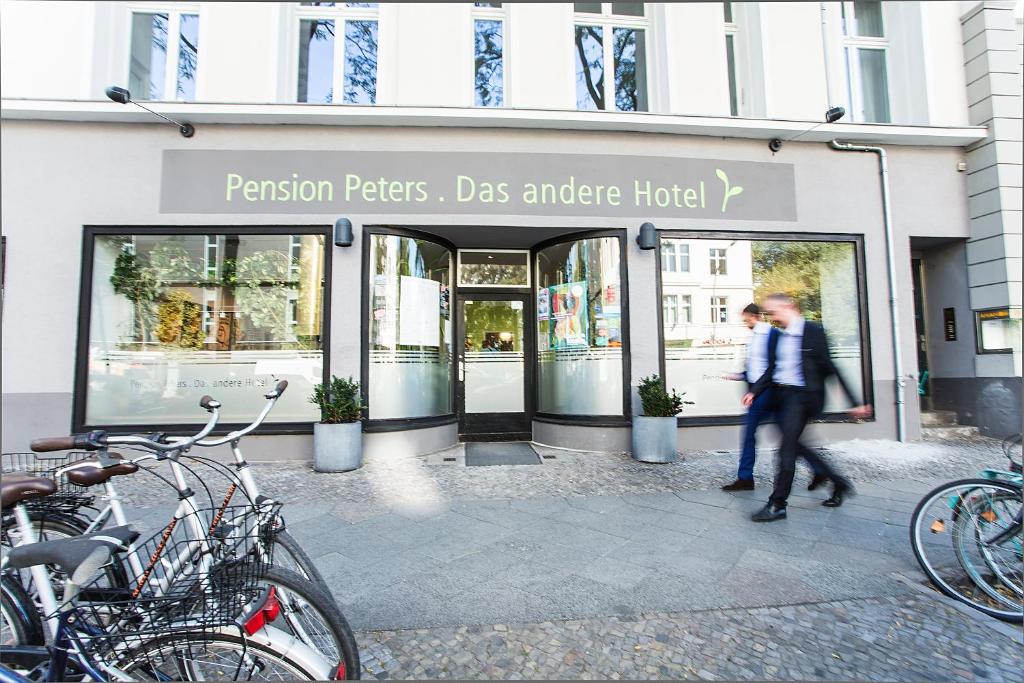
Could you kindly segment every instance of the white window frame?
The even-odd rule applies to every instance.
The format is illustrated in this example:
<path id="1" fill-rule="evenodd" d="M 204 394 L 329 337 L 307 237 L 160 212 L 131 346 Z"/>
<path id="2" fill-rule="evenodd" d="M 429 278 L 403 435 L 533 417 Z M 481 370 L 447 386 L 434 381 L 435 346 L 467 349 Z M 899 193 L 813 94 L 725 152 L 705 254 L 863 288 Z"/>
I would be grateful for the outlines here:
<path id="1" fill-rule="evenodd" d="M 678 295 L 674 294 L 665 294 L 662 298 L 662 311 L 664 320 L 663 323 L 665 327 L 676 327 L 679 323 L 679 304 Z M 668 313 L 670 308 L 672 312 L 671 321 Z"/>
<path id="2" fill-rule="evenodd" d="M 685 317 L 679 316 L 681 318 L 680 323 L 683 324 L 693 324 L 693 311 L 692 294 L 678 294 L 678 312 L 686 311 Z"/>
<path id="3" fill-rule="evenodd" d="M 715 295 L 710 297 L 710 322 L 712 325 L 729 324 L 729 313 L 728 296 Z"/>
<path id="4" fill-rule="evenodd" d="M 666 239 L 661 242 L 662 250 L 661 257 L 662 261 L 661 266 L 663 272 L 676 273 L 690 273 L 690 252 L 688 243 L 682 243 L 678 241 Z M 665 268 L 665 259 L 667 255 L 671 260 L 672 268 Z M 683 260 L 685 259 L 686 268 L 683 267 Z M 667 247 L 670 254 L 664 253 Z"/>
<path id="5" fill-rule="evenodd" d="M 576 12 L 574 7 L 572 34 L 571 38 L 573 46 L 573 101 L 577 111 L 596 111 L 579 109 L 576 103 L 576 80 L 575 61 L 578 57 L 575 50 L 575 32 L 577 26 L 596 26 L 601 28 L 603 37 L 604 91 L 605 109 L 597 111 L 621 112 L 615 106 L 615 88 L 613 48 L 613 40 L 608 39 L 616 28 L 628 28 L 643 29 L 645 36 L 645 47 L 644 54 L 646 69 L 646 79 L 644 85 L 648 108 L 644 111 L 620 113 L 649 113 L 655 110 L 652 101 L 654 79 L 652 75 L 653 64 L 651 23 L 650 18 L 653 7 L 653 3 L 644 3 L 644 16 L 638 17 L 612 14 L 612 2 L 601 2 L 601 14 Z M 608 74 L 610 64 L 612 74 Z"/>
<path id="6" fill-rule="evenodd" d="M 739 116 L 743 107 L 742 88 L 740 84 L 739 54 L 738 36 L 739 30 L 737 19 L 738 8 L 734 2 L 723 2 L 723 25 L 726 44 L 726 67 L 729 68 L 728 61 L 728 47 L 731 42 L 733 61 L 731 72 L 726 75 L 732 82 L 729 94 L 731 99 L 735 99 L 736 104 L 735 111 L 730 110 L 730 116 Z M 726 5 L 730 6 L 732 21 L 724 18 L 724 9 Z"/>
<path id="7" fill-rule="evenodd" d="M 728 276 L 728 249 L 725 247 L 711 247 L 709 250 L 709 273 L 714 276 Z"/>
<path id="8" fill-rule="evenodd" d="M 500 8 L 472 6 L 470 14 L 471 57 L 470 64 L 471 75 L 470 86 L 470 106 L 479 109 L 502 109 L 510 107 L 509 97 L 511 92 L 510 85 L 510 72 L 511 60 L 509 56 L 509 50 L 510 44 L 508 3 L 503 2 Z M 476 92 L 475 85 L 476 77 L 475 54 L 475 40 L 476 30 L 475 25 L 477 20 L 494 20 L 502 22 L 502 31 L 503 101 L 501 106 L 481 106 L 476 104 Z"/>
<path id="9" fill-rule="evenodd" d="M 456 271 L 454 280 L 459 287 L 467 287 L 493 289 L 507 288 L 512 289 L 520 289 L 532 287 L 532 273 L 533 267 L 531 254 L 529 250 L 511 249 L 456 249 L 455 261 Z M 461 276 L 461 268 L 462 262 L 461 257 L 463 252 L 482 253 L 511 253 L 524 255 L 527 269 L 526 284 L 481 284 L 463 283 Z"/>
<path id="10" fill-rule="evenodd" d="M 860 67 L 859 50 L 872 50 L 881 51 L 884 57 L 888 110 L 888 120 L 871 123 L 890 123 L 893 118 L 892 112 L 893 104 L 890 82 L 892 73 L 889 50 L 890 45 L 888 24 L 885 15 L 885 4 L 881 2 L 880 11 L 882 26 L 882 37 L 862 37 L 853 33 L 855 22 L 855 8 L 852 0 L 844 0 L 840 4 L 840 11 L 839 15 L 843 40 L 843 52 L 847 106 L 852 122 L 867 122 L 864 116 L 863 78 Z"/>
<path id="11" fill-rule="evenodd" d="M 302 20 L 333 20 L 335 27 L 335 40 L 333 61 L 332 90 L 335 95 L 330 105 L 365 106 L 375 106 L 381 102 L 382 62 L 382 41 L 381 2 L 375 7 L 347 7 L 343 1 L 331 7 L 295 5 L 289 32 L 291 47 L 290 90 L 289 101 L 299 103 L 298 98 L 299 38 Z M 377 22 L 377 66 L 375 94 L 375 101 L 372 105 L 346 102 L 344 92 L 346 32 L 344 22 L 373 20 Z"/>
<path id="12" fill-rule="evenodd" d="M 144 98 L 137 97 L 137 93 L 132 93 L 132 99 L 140 101 L 187 101 L 177 97 L 177 80 L 180 39 L 180 25 L 181 15 L 196 15 L 199 22 L 200 37 L 202 33 L 202 18 L 199 3 L 134 3 L 124 6 L 128 13 L 127 54 L 125 69 L 125 83 L 131 83 L 131 56 L 133 20 L 136 14 L 166 14 L 168 18 L 168 31 L 163 93 L 159 99 L 151 100 L 148 96 Z M 199 100 L 202 73 L 201 66 L 201 53 L 197 58 L 195 78 L 196 82 L 196 100 Z M 201 46 L 204 41 L 199 40 Z"/>

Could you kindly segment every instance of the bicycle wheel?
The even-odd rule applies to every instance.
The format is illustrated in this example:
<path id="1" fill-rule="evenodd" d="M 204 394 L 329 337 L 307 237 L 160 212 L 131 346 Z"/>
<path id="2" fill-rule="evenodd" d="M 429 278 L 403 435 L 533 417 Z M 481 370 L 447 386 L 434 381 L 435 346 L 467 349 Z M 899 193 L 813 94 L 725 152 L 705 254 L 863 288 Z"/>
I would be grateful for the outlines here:
<path id="1" fill-rule="evenodd" d="M 265 642 L 236 635 L 214 631 L 170 634 L 148 641 L 119 659 L 118 668 L 134 680 L 185 681 L 214 680 L 322 680 L 325 672 L 322 668 L 296 657 L 288 649 L 275 647 Z"/>
<path id="2" fill-rule="evenodd" d="M 274 533 L 273 565 L 293 571 L 312 582 L 319 585 L 329 592 L 326 582 L 312 560 L 302 548 L 298 541 L 285 530 Z"/>
<path id="3" fill-rule="evenodd" d="M 1021 522 L 1022 507 L 1019 489 L 1016 493 L 980 490 L 962 499 L 952 531 L 953 548 L 961 565 L 976 585 L 997 602 L 1009 608 L 1020 608 L 1024 591 L 1022 584 Z"/>
<path id="4" fill-rule="evenodd" d="M 27 645 L 45 645 L 41 621 L 36 608 L 31 599 L 16 579 L 4 575 L 0 580 L 0 660 L 4 648 Z"/>
<path id="5" fill-rule="evenodd" d="M 941 485 L 924 496 L 915 509 L 910 522 L 910 539 L 915 556 L 926 575 L 940 591 L 991 616 L 1007 621 L 1019 623 L 1024 622 L 1024 616 L 1019 597 L 1012 605 L 992 596 L 994 582 L 999 583 L 977 548 L 980 538 L 991 539 L 994 526 L 981 537 L 975 535 L 972 518 L 977 513 L 987 524 L 991 521 L 985 512 L 989 504 L 985 502 L 997 496 L 1000 501 L 1016 498 L 1019 502 L 1021 486 L 1004 481 L 984 479 L 964 479 Z M 1009 526 L 1000 545 L 1007 548 L 1016 547 L 1019 554 L 1021 528 L 1018 520 L 1016 528 Z"/>
<path id="6" fill-rule="evenodd" d="M 351 629 L 331 594 L 321 586 L 303 578 L 294 571 L 272 566 L 267 571 L 263 580 L 264 584 L 276 586 L 278 599 L 281 605 L 281 613 L 274 626 L 290 633 L 314 650 L 320 652 L 329 662 L 344 662 L 347 681 L 360 678 L 360 662 L 357 644 Z"/>

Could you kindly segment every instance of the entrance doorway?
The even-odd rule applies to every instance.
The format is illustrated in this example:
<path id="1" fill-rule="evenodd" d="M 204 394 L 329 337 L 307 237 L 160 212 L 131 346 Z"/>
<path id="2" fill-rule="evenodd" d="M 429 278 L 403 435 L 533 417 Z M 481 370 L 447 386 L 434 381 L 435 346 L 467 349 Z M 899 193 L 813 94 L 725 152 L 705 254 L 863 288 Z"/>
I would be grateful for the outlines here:
<path id="1" fill-rule="evenodd" d="M 916 344 L 919 380 L 917 390 L 923 409 L 930 409 L 930 376 L 928 358 L 928 350 L 927 329 L 925 315 L 924 288 L 922 262 L 920 258 L 912 258 L 912 278 Z"/>
<path id="2" fill-rule="evenodd" d="M 524 293 L 482 291 L 478 293 L 462 290 L 457 294 L 455 343 L 458 363 L 455 390 L 461 441 L 529 440 L 531 436 L 530 414 L 532 391 L 532 362 L 526 362 L 534 357 L 531 296 Z"/>

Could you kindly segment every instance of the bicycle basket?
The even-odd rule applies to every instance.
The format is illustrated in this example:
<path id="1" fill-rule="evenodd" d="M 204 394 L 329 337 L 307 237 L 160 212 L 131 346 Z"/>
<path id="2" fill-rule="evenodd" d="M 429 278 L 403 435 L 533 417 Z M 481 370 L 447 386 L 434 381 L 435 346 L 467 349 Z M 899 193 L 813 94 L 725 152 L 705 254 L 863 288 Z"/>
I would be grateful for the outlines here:
<path id="1" fill-rule="evenodd" d="M 96 497 L 88 488 L 70 483 L 64 476 L 57 478 L 57 471 L 81 461 L 97 457 L 95 453 L 75 451 L 68 453 L 46 454 L 15 452 L 2 454 L 2 470 L 4 474 L 21 472 L 37 476 L 54 479 L 57 485 L 57 491 L 50 496 L 26 501 L 25 505 L 30 510 L 73 513 L 82 507 L 90 506 Z"/>
<path id="2" fill-rule="evenodd" d="M 210 631 L 235 626 L 238 618 L 262 593 L 264 575 L 273 561 L 270 524 L 278 508 L 258 510 L 251 506 L 224 506 L 219 508 L 198 510 L 172 522 L 148 539 L 134 544 L 131 552 L 116 558 L 129 578 L 124 586 L 111 587 L 101 576 L 82 588 L 75 602 L 77 642 L 84 653 L 107 656 L 164 634 Z"/>

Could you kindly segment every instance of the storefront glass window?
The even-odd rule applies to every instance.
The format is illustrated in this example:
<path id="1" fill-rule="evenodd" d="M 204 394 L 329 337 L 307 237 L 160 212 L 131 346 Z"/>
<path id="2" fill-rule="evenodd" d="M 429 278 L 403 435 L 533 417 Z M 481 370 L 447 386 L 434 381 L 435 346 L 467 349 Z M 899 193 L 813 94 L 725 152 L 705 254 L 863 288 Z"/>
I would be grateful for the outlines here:
<path id="1" fill-rule="evenodd" d="M 821 323 L 829 335 L 834 361 L 855 395 L 862 395 L 863 379 L 859 297 L 855 243 L 849 242 L 690 239 L 662 238 L 662 244 L 688 245 L 690 253 L 710 255 L 693 263 L 708 263 L 706 272 L 680 273 L 662 268 L 662 297 L 683 296 L 693 310 L 692 315 L 665 316 L 663 333 L 667 385 L 695 403 L 685 409 L 685 417 L 742 415 L 740 400 L 746 388 L 742 383 L 727 379 L 730 373 L 742 371 L 750 332 L 743 324 L 739 311 L 750 302 L 761 303 L 770 293 L 783 292 L 798 298 L 807 319 Z M 826 412 L 839 412 L 847 406 L 839 388 L 833 381 L 827 388 Z"/>
<path id="2" fill-rule="evenodd" d="M 275 234 L 145 235 L 96 235 L 93 253 L 85 422 L 89 425 L 155 425 L 205 422 L 208 416 L 196 404 L 205 393 L 223 402 L 221 422 L 248 423 L 264 404 L 263 396 L 279 379 L 289 380 L 289 388 L 268 418 L 270 422 L 313 422 L 318 414 L 307 398 L 323 377 L 322 319 L 323 315 L 324 237 L 318 234 Z"/>
<path id="3" fill-rule="evenodd" d="M 623 411 L 623 382 L 622 353 L 623 339 L 619 239 L 612 237 L 601 237 L 568 242 L 543 249 L 537 253 L 537 277 L 536 304 L 538 337 L 537 408 L 539 412 L 566 415 L 621 415 Z"/>
<path id="4" fill-rule="evenodd" d="M 428 241 L 399 235 L 370 235 L 369 278 L 369 415 L 370 419 L 414 418 L 452 414 L 452 345 L 450 275 L 452 256 L 447 248 Z"/>

